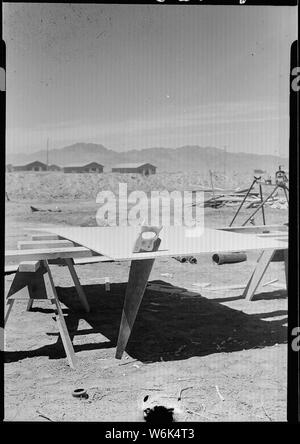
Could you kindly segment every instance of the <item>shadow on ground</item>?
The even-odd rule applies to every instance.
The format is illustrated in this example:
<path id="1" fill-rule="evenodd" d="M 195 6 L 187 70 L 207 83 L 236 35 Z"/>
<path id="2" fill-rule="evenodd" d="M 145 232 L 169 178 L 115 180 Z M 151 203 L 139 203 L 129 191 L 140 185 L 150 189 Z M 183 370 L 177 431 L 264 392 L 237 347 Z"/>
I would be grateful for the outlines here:
<path id="1" fill-rule="evenodd" d="M 219 302 L 237 299 L 242 297 L 208 300 L 195 292 L 195 296 L 188 296 L 183 293 L 171 294 L 146 290 L 126 351 L 132 358 L 145 362 L 167 361 L 187 359 L 196 356 L 203 356 L 223 352 L 227 353 L 246 349 L 261 348 L 287 342 L 287 330 L 284 325 L 287 321 L 284 310 L 267 313 L 249 314 L 224 306 Z M 100 333 L 110 341 L 95 343 L 90 343 L 74 346 L 75 352 L 116 347 L 126 284 L 111 284 L 111 292 L 106 292 L 103 285 L 85 285 L 84 289 L 91 307 L 91 312 L 87 314 L 82 309 L 78 301 L 74 287 L 57 287 L 59 299 L 68 307 L 64 311 L 67 324 L 71 339 L 76 335 L 84 335 Z M 58 338 L 57 343 L 45 346 L 34 350 L 5 352 L 6 362 L 12 362 L 27 358 L 39 356 L 48 356 L 52 359 L 58 359 L 65 356 L 59 335 L 54 333 Z M 286 297 L 286 291 L 276 291 L 256 295 L 256 300 Z M 79 319 L 85 319 L 92 329 L 78 331 Z M 52 310 L 38 307 L 39 301 L 36 301 L 33 311 L 52 314 Z M 280 320 L 271 320 L 277 316 L 285 316 Z"/>

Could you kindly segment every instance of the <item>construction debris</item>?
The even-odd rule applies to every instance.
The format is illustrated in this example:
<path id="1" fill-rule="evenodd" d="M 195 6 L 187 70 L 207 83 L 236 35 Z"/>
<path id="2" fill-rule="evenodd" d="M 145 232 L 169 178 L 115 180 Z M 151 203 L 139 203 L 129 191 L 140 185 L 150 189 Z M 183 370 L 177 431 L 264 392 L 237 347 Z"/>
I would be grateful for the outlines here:
<path id="1" fill-rule="evenodd" d="M 180 256 L 176 257 L 172 257 L 176 260 L 182 263 L 184 263 L 188 262 L 192 264 L 197 264 L 197 259 L 193 256 Z"/>
<path id="2" fill-rule="evenodd" d="M 48 416 L 44 414 L 38 410 L 36 410 L 36 412 L 38 415 L 39 416 L 51 422 L 56 422 L 56 421 L 52 419 Z"/>
<path id="3" fill-rule="evenodd" d="M 174 274 L 168 273 L 160 273 L 161 276 L 167 277 L 171 277 L 172 279 L 173 275 Z"/>
<path id="4" fill-rule="evenodd" d="M 105 277 L 104 279 L 105 287 L 105 291 L 110 291 L 110 279 L 109 277 Z"/>
<path id="5" fill-rule="evenodd" d="M 197 283 L 192 283 L 192 286 L 195 286 L 201 288 L 205 288 L 211 285 L 211 283 L 209 282 L 199 283 L 195 282 Z"/>
<path id="6" fill-rule="evenodd" d="M 274 284 L 274 283 L 278 281 L 278 279 L 276 278 L 274 279 L 273 279 L 263 284 L 262 283 L 262 287 L 263 287 Z"/>
<path id="7" fill-rule="evenodd" d="M 257 208 L 261 203 L 261 197 L 258 192 L 252 191 L 248 192 L 248 189 L 238 189 L 232 192 L 220 194 L 213 193 L 213 196 L 203 202 L 203 207 L 218 208 L 225 206 L 230 207 L 235 207 L 241 204 L 244 199 L 245 208 Z M 278 197 L 278 192 L 270 197 L 264 205 L 270 206 L 271 208 L 282 209 L 288 209 L 288 204 L 285 198 Z M 193 204 L 194 207 L 197 204 Z"/>
<path id="8" fill-rule="evenodd" d="M 234 252 L 230 253 L 215 253 L 212 257 L 213 262 L 214 262 L 219 265 L 233 263 L 237 263 L 242 262 L 247 260 L 247 256 L 245 252 Z"/>
<path id="9" fill-rule="evenodd" d="M 62 210 L 57 207 L 54 208 L 56 209 L 42 209 L 31 206 L 30 207 L 32 212 L 61 212 Z"/>
<path id="10" fill-rule="evenodd" d="M 221 394 L 217 385 L 215 386 L 218 396 L 220 397 L 221 401 L 224 401 L 225 399 Z"/>
<path id="11" fill-rule="evenodd" d="M 72 391 L 72 396 L 76 398 L 88 398 L 88 395 L 86 390 L 82 388 L 78 389 L 76 389 Z"/>

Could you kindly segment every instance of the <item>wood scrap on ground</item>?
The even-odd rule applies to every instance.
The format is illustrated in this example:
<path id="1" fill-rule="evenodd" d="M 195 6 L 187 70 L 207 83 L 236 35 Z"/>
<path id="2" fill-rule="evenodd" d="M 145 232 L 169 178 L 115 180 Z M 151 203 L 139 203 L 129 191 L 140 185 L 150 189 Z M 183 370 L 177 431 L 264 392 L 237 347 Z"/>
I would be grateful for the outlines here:
<path id="1" fill-rule="evenodd" d="M 56 209 L 43 209 L 32 206 L 30 206 L 32 212 L 61 212 L 62 210 L 57 207 L 54 208 Z"/>
<path id="2" fill-rule="evenodd" d="M 213 196 L 205 200 L 203 204 L 204 208 L 208 207 L 213 208 L 219 208 L 223 206 L 232 207 L 238 206 L 243 200 L 246 205 L 246 209 L 258 207 L 261 203 L 261 199 L 258 192 L 252 191 L 248 192 L 248 189 L 244 189 L 242 190 L 234 190 L 236 191 L 221 194 L 217 194 L 213 193 Z M 277 193 L 273 196 L 271 196 L 265 204 L 272 208 L 281 209 L 288 209 L 288 204 L 285 198 L 280 198 Z M 193 204 L 194 207 L 197 204 Z M 246 198 L 247 192 L 248 194 Z"/>
<path id="3" fill-rule="evenodd" d="M 218 386 L 216 385 L 215 387 L 218 395 L 223 402 L 225 399 L 221 394 Z"/>

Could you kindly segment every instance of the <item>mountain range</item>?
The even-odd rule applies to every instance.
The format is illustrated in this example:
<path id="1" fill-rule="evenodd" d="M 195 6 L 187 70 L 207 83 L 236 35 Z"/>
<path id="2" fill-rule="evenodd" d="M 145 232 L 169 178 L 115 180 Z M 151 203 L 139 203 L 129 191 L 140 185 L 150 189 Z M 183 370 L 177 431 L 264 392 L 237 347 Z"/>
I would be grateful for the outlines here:
<path id="1" fill-rule="evenodd" d="M 78 143 L 61 148 L 49 150 L 48 154 L 49 164 L 56 164 L 60 166 L 66 166 L 76 164 L 86 164 L 95 161 L 105 166 L 104 171 L 109 171 L 114 164 L 134 162 L 149 163 L 157 166 L 157 172 L 175 172 L 198 171 L 202 174 L 210 169 L 214 171 L 224 172 L 228 175 L 236 172 L 241 173 L 251 173 L 256 169 L 264 170 L 271 174 L 281 165 L 288 171 L 288 159 L 286 158 L 273 155 L 262 155 L 251 153 L 236 153 L 209 146 L 205 147 L 195 146 L 184 146 L 176 148 L 166 148 L 160 147 L 137 150 L 130 150 L 126 152 L 118 152 L 107 148 L 100 144 L 84 143 Z M 7 153 L 6 163 L 16 165 L 25 164 L 37 160 L 41 161 L 46 163 L 46 159 L 47 155 L 45 149 L 37 152 L 29 154 L 21 154 L 10 155 Z"/>

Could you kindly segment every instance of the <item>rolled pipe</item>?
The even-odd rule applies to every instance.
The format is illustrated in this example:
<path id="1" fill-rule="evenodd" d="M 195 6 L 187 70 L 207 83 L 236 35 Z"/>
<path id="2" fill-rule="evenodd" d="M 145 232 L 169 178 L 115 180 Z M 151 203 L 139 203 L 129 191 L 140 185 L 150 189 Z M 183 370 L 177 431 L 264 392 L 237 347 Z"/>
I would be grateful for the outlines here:
<path id="1" fill-rule="evenodd" d="M 173 258 L 182 263 L 183 263 L 187 262 L 187 258 L 183 256 L 184 257 L 182 257 L 178 256 L 180 257 L 175 257 Z"/>
<path id="2" fill-rule="evenodd" d="M 173 258 L 182 263 L 190 262 L 192 264 L 196 264 L 198 259 L 193 256 L 178 256 L 180 257 L 175 257 Z"/>
<path id="3" fill-rule="evenodd" d="M 192 256 L 188 258 L 189 262 L 192 264 L 197 264 L 197 258 L 196 258 Z"/>
<path id="4" fill-rule="evenodd" d="M 236 263 L 242 262 L 247 260 L 247 256 L 245 252 L 234 252 L 230 253 L 215 253 L 212 257 L 213 262 L 214 262 L 219 265 L 223 264 Z"/>

